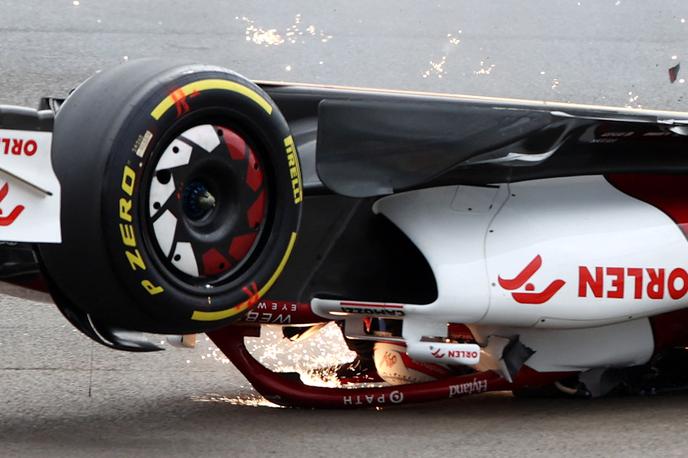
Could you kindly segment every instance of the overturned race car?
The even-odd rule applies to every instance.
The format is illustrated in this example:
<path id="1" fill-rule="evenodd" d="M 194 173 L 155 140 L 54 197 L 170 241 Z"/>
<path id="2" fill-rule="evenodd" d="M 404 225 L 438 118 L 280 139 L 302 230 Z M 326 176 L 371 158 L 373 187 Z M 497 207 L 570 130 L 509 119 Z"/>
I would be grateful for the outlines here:
<path id="1" fill-rule="evenodd" d="M 560 394 L 593 397 L 614 393 L 652 393 L 688 387 L 688 269 L 688 163 L 682 150 L 688 145 L 688 113 L 683 113 L 464 96 L 251 81 L 224 68 L 141 59 L 95 74 L 63 99 L 43 98 L 38 110 L 0 105 L 0 280 L 48 293 L 67 320 L 91 339 L 116 350 L 160 351 L 143 333 L 186 334 L 205 332 L 263 396 L 280 405 L 311 407 L 365 407 L 444 399 L 504 389 L 522 395 Z M 336 368 L 338 387 L 309 386 L 296 375 L 267 369 L 246 349 L 245 338 L 259 336 L 262 326 L 280 325 L 286 339 L 305 338 L 328 322 L 336 322 L 357 360 Z"/>

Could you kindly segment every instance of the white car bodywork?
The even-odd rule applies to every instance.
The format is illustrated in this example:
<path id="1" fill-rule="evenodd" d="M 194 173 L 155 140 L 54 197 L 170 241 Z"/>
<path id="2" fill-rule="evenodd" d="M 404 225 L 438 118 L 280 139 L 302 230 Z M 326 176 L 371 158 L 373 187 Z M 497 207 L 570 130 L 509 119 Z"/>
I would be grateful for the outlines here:
<path id="1" fill-rule="evenodd" d="M 466 323 L 482 347 L 481 369 L 498 369 L 506 338 L 515 338 L 535 352 L 527 364 L 537 371 L 560 371 L 642 364 L 650 360 L 654 347 L 652 330 L 647 317 L 687 307 L 688 275 L 682 266 L 688 257 L 688 243 L 680 227 L 664 211 L 620 192 L 602 176 L 591 176 L 540 180 L 486 187 L 452 186 L 396 194 L 377 200 L 373 210 L 388 217 L 415 243 L 430 265 L 437 281 L 438 298 L 431 304 L 397 304 L 357 303 L 355 309 L 340 306 L 344 301 L 313 299 L 313 310 L 324 317 L 347 316 L 347 335 L 365 339 L 357 324 L 363 314 L 390 317 L 389 308 L 403 318 L 403 340 L 414 359 L 437 362 L 428 349 L 430 339 L 447 338 L 447 323 Z M 455 343 L 456 351 L 467 344 Z"/>
<path id="2" fill-rule="evenodd" d="M 51 155 L 52 132 L 0 129 L 0 156 L 2 157 L 0 171 L 0 240 L 10 242 L 30 242 L 57 243 L 61 242 L 60 214 L 60 184 L 52 168 Z"/>

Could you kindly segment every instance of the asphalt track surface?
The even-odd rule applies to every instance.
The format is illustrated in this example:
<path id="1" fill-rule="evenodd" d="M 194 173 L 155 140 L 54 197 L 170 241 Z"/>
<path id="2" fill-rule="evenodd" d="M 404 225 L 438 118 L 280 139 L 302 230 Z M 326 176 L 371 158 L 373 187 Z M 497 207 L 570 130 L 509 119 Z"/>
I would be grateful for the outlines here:
<path id="1" fill-rule="evenodd" d="M 681 79 L 670 85 L 667 70 L 688 54 L 688 3 L 676 1 L 589 0 L 380 2 L 364 1 L 333 2 L 179 1 L 3 0 L 0 18 L 0 102 L 33 106 L 44 95 L 62 95 L 95 71 L 128 59 L 153 56 L 224 65 L 256 79 L 316 82 L 684 110 L 687 84 Z M 195 350 L 170 349 L 159 354 L 131 355 L 99 348 L 70 327 L 51 305 L 5 297 L 0 305 L 0 456 L 420 456 L 685 455 L 688 444 L 688 395 L 584 401 L 515 399 L 507 393 L 489 394 L 442 403 L 389 409 L 341 412 L 282 409 L 245 404 L 262 404 L 241 376 L 203 338 Z"/>

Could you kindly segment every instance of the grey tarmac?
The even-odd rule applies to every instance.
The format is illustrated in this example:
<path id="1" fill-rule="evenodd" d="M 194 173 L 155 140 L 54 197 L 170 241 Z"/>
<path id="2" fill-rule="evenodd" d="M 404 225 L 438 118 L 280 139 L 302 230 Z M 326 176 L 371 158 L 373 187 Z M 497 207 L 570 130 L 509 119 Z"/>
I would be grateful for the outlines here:
<path id="1" fill-rule="evenodd" d="M 0 18 L 0 103 L 34 106 L 42 95 L 61 96 L 96 71 L 132 58 L 151 57 L 223 65 L 255 79 L 311 82 L 683 110 L 688 86 L 681 71 L 672 85 L 667 70 L 683 60 L 688 52 L 688 3 L 678 1 L 590 0 L 474 1 L 281 1 L 161 0 L 141 1 L 3 0 Z M 169 349 L 158 354 L 132 355 L 99 348 L 72 328 L 51 305 L 3 295 L 0 306 L 0 456 L 446 456 L 684 456 L 688 445 L 688 395 L 593 400 L 513 398 L 509 393 L 487 394 L 440 403 L 375 410 L 348 411 L 280 409 L 264 406 L 242 376 L 202 338 L 196 350 Z"/>

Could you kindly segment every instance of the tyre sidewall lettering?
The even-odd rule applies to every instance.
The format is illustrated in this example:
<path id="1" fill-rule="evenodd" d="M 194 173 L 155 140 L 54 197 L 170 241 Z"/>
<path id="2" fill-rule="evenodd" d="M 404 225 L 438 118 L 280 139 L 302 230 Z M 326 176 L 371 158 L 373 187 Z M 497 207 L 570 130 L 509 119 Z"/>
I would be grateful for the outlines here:
<path id="1" fill-rule="evenodd" d="M 151 117 L 149 108 L 155 106 L 168 95 L 161 91 L 148 98 L 123 126 L 113 144 L 114 148 L 128 153 L 112 159 L 107 172 L 118 170 L 117 175 L 107 177 L 107 183 L 117 183 L 116 193 L 106 186 L 103 210 L 106 217 L 111 220 L 114 214 L 118 223 L 106 231 L 106 236 L 111 237 L 117 249 L 113 251 L 113 260 L 120 279 L 138 300 L 153 303 L 160 313 L 171 314 L 178 320 L 189 320 L 192 314 L 189 310 L 170 307 L 168 296 L 173 293 L 175 302 L 182 300 L 195 310 L 214 312 L 233 310 L 237 312 L 247 310 L 257 301 L 254 294 L 247 296 L 242 290 L 260 289 L 273 275 L 274 271 L 251 266 L 239 280 L 233 300 L 228 298 L 229 294 L 219 297 L 209 294 L 179 292 L 157 268 L 158 262 L 151 259 L 153 247 L 145 241 L 142 232 L 146 230 L 145 211 L 147 207 L 144 186 L 150 175 L 150 168 L 170 136 L 169 131 L 204 109 L 211 109 L 219 103 L 241 105 L 243 119 L 252 133 L 258 133 L 268 150 L 263 153 L 269 158 L 273 178 L 280 183 L 280 189 L 275 190 L 274 206 L 292 205 L 299 208 L 302 200 L 302 186 L 295 146 L 287 127 L 275 132 L 276 123 L 271 123 L 271 116 L 281 116 L 276 108 L 268 115 L 244 96 L 224 90 L 206 90 L 187 100 L 189 109 L 178 117 L 174 106 L 156 120 Z M 274 212 L 272 224 L 281 227 L 285 223 L 291 227 L 288 234 L 270 234 L 256 260 L 261 258 L 273 247 L 282 247 L 278 257 L 282 259 L 285 243 L 283 239 L 298 229 L 285 213 Z M 189 81 L 218 76 L 194 74 Z M 284 190 L 288 184 L 288 195 Z M 138 126 L 131 130 L 129 126 Z"/>

